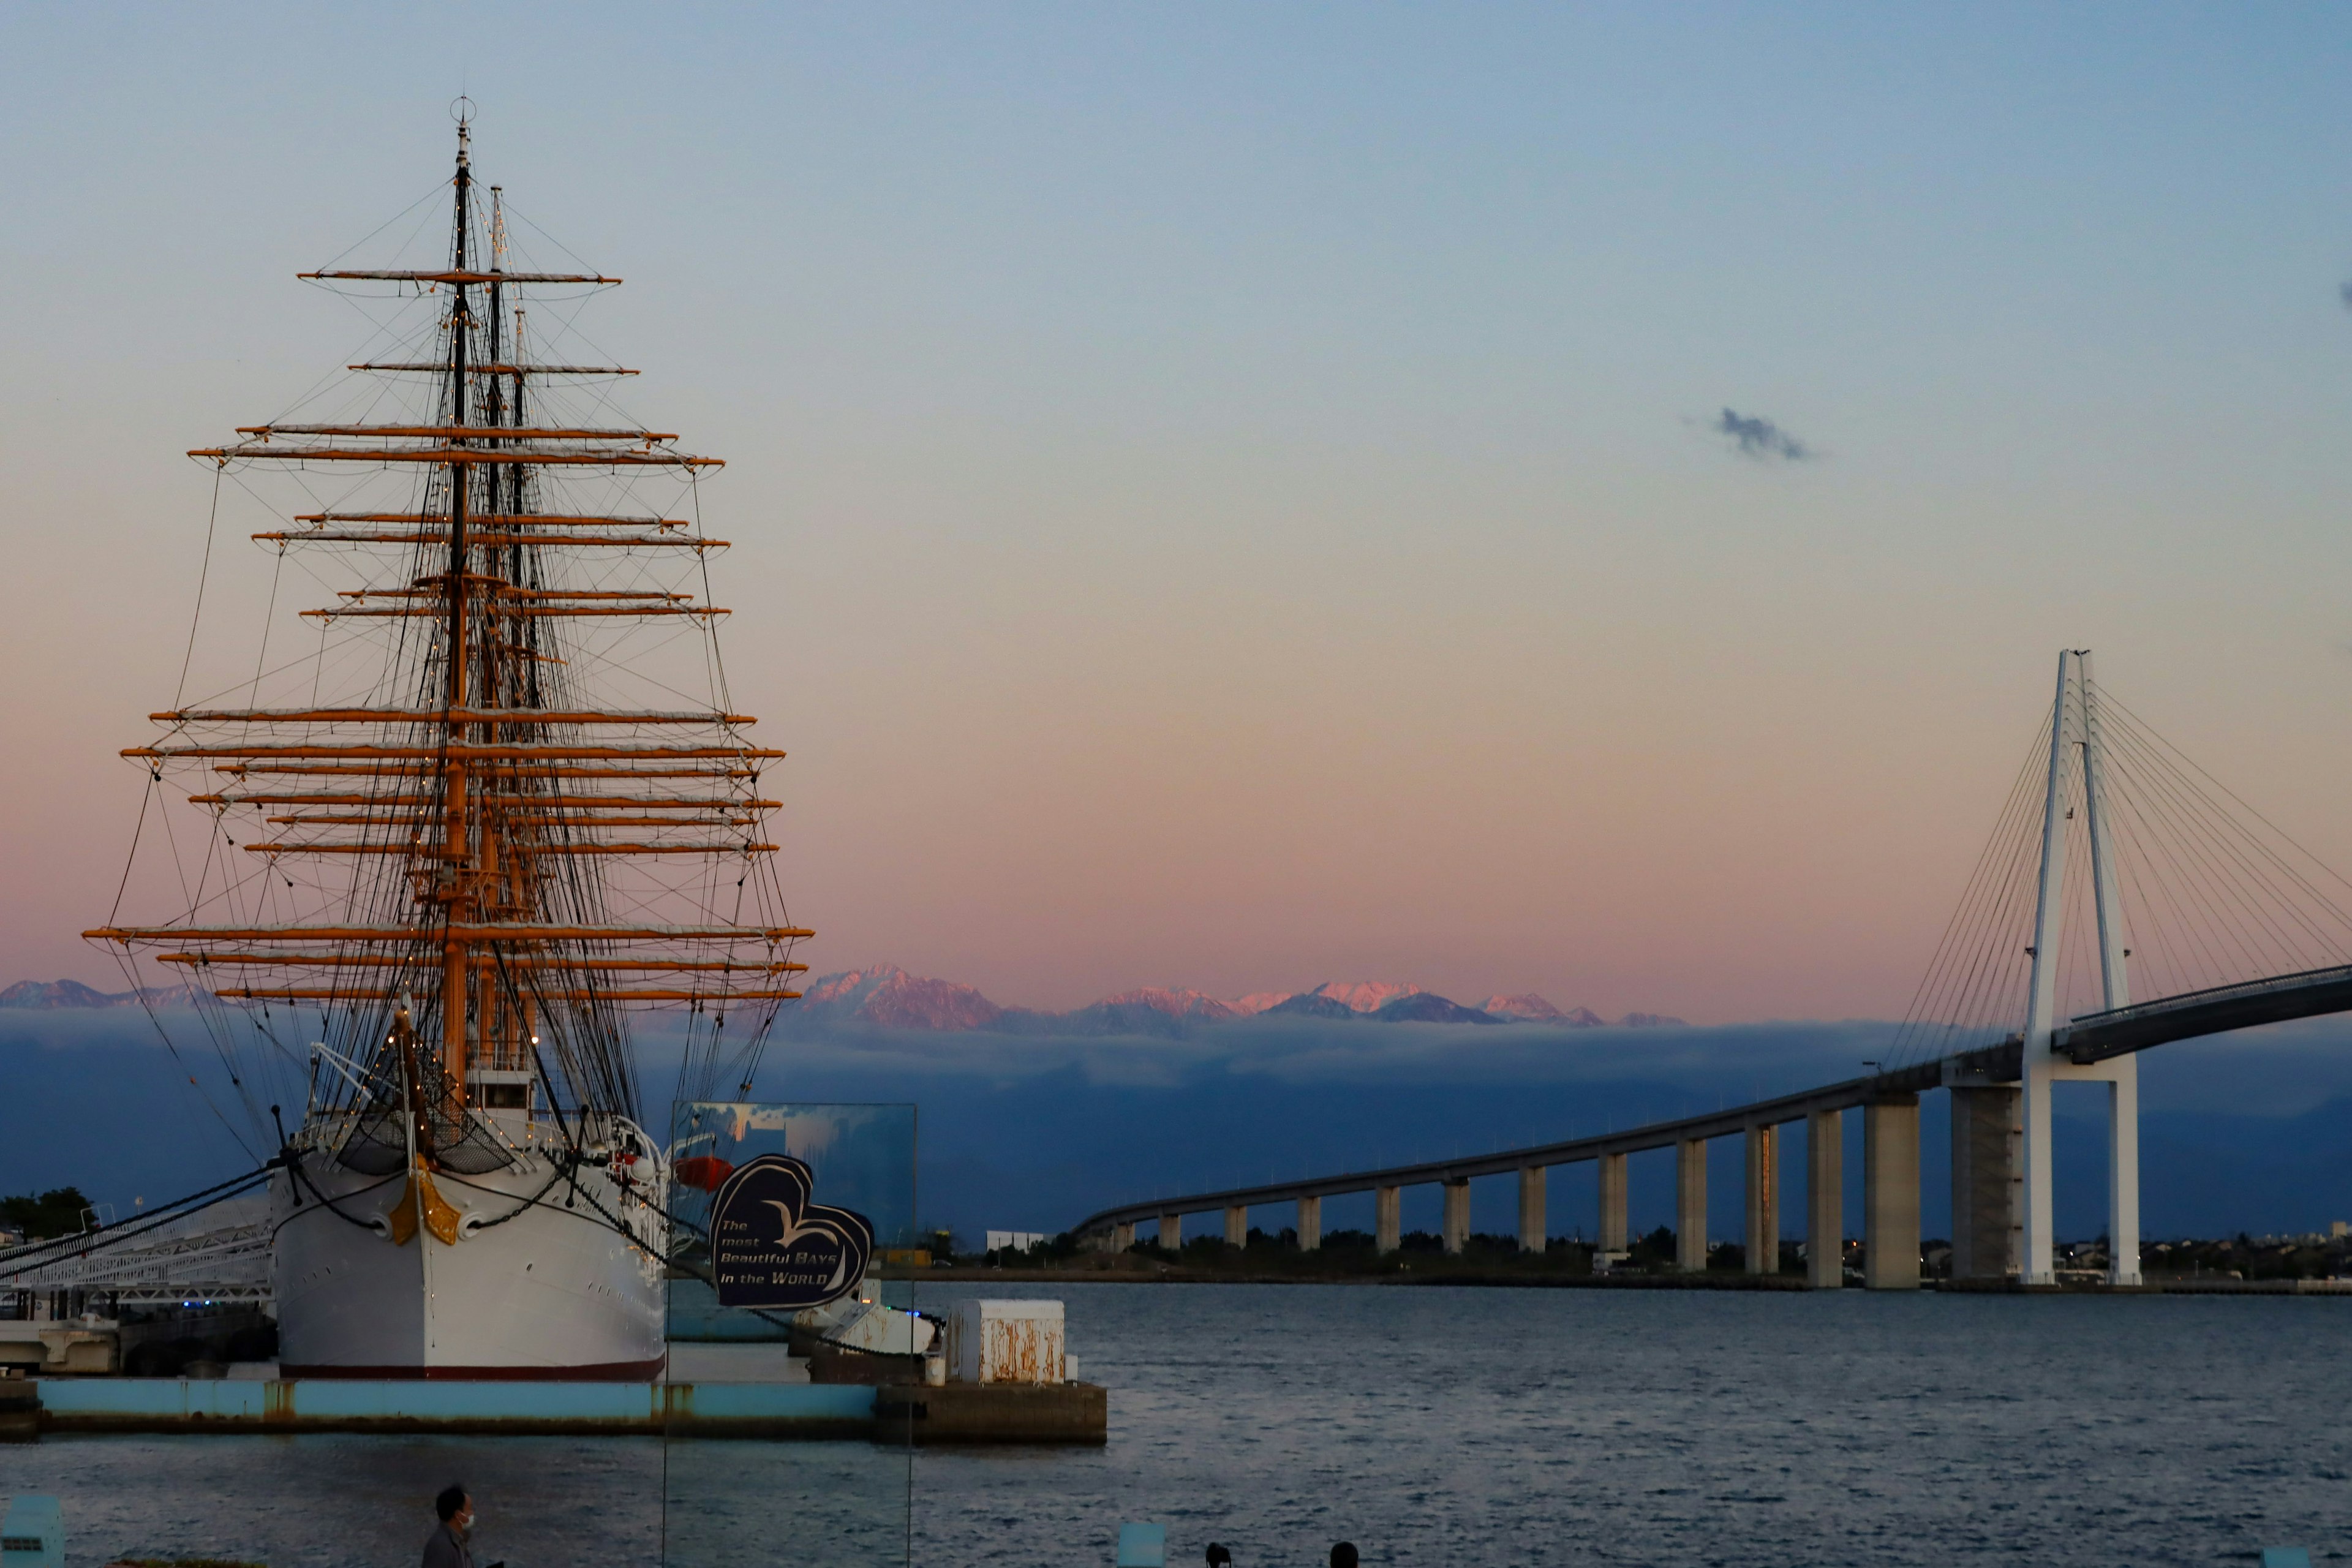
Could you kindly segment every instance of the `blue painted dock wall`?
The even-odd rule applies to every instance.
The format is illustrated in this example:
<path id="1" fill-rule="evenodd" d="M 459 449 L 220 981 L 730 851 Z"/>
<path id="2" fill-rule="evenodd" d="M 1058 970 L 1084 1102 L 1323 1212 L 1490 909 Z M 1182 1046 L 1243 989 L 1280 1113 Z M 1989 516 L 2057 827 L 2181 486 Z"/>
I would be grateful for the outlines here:
<path id="1" fill-rule="evenodd" d="M 37 1380 L 42 1431 L 149 1433 L 393 1432 L 602 1435 L 680 1434 L 711 1437 L 835 1438 L 871 1436 L 876 1426 L 876 1388 L 851 1384 L 612 1383 L 88 1378 Z"/>

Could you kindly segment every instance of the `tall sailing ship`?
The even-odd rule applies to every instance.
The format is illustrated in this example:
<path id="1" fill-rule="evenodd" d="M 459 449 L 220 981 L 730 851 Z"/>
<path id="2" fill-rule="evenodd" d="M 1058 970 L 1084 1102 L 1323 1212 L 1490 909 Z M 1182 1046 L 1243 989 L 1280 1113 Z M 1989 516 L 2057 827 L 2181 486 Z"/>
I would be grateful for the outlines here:
<path id="1" fill-rule="evenodd" d="M 594 270 L 530 270 L 501 189 L 477 183 L 460 119 L 447 250 L 414 268 L 321 268 L 300 277 L 357 296 L 383 331 L 337 384 L 335 417 L 282 417 L 196 453 L 234 499 L 289 470 L 307 507 L 253 538 L 279 563 L 340 589 L 334 603 L 305 610 L 318 647 L 270 667 L 267 616 L 251 682 L 151 715 L 163 733 L 125 753 L 151 775 L 142 845 L 194 808 L 204 833 L 161 835 L 176 875 L 125 883 L 184 889 L 185 910 L 160 924 L 113 923 L 88 934 L 121 953 L 136 984 L 184 976 L 236 1105 L 214 1107 L 277 1146 L 275 1290 L 285 1376 L 646 1378 L 661 1368 L 670 1155 L 662 1114 L 646 1114 L 632 1016 L 658 1007 L 683 1098 L 744 1092 L 799 964 L 775 873 L 762 774 L 783 753 L 752 744 L 729 702 L 711 605 L 698 481 L 718 463 L 613 414 L 610 388 L 636 372 L 540 346 L 574 341 L 571 302 L 619 282 Z"/>

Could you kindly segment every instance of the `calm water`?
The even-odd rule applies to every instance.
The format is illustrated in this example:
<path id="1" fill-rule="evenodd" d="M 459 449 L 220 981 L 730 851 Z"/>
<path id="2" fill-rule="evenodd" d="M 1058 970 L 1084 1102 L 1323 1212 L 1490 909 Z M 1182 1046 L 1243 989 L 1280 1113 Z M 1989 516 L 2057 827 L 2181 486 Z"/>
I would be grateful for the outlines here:
<path id="1" fill-rule="evenodd" d="M 920 1564 L 1108 1564 L 1119 1520 L 1166 1521 L 1172 1563 L 1190 1568 L 1212 1538 L 1231 1545 L 1237 1565 L 1320 1563 L 1332 1540 L 1356 1540 L 1369 1563 L 1939 1563 L 1953 1561 L 2203 1564 L 2246 1559 L 2265 1543 L 2352 1550 L 2352 1463 L 2338 1378 L 2352 1363 L 2352 1301 L 2282 1299 L 2077 1299 L 1325 1288 L 1060 1286 L 1083 1375 L 1111 1386 L 1111 1442 L 1104 1450 L 924 1452 L 913 1461 L 913 1558 Z M 437 1487 L 461 1476 L 478 1494 L 478 1558 L 523 1568 L 656 1563 L 662 1526 L 665 1457 L 657 1439 L 77 1438 L 0 1450 L 0 1490 L 56 1490 L 68 1498 L 70 1561 L 79 1568 L 121 1554 L 232 1554 L 274 1564 L 414 1564 Z M 790 1540 L 820 1511 L 879 1557 L 898 1543 L 899 1468 L 867 1445 L 680 1444 L 667 1458 L 673 1540 L 767 1531 L 772 1547 L 693 1552 L 706 1562 L 809 1563 Z"/>

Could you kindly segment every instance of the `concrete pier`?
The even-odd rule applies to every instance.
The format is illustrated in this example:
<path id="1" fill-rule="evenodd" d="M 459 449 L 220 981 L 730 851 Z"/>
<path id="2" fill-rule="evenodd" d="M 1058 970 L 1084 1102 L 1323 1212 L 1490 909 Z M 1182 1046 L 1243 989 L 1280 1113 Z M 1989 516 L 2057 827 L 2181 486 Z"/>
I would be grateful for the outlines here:
<path id="1" fill-rule="evenodd" d="M 1920 1282 L 1920 1241 L 1918 1110 L 1916 1095 L 1883 1099 L 1864 1106 L 1865 1287 L 1874 1289 L 1917 1289 Z"/>
<path id="2" fill-rule="evenodd" d="M 1181 1215 L 1171 1214 L 1160 1216 L 1158 1226 L 1159 1246 L 1171 1252 L 1181 1251 Z"/>
<path id="3" fill-rule="evenodd" d="M 1602 1153 L 1597 1160 L 1599 1196 L 1598 1250 L 1604 1254 L 1624 1254 L 1628 1248 L 1627 1155 L 1621 1153 Z"/>
<path id="4" fill-rule="evenodd" d="M 1401 1240 L 1401 1188 L 1394 1186 L 1382 1186 L 1375 1189 L 1375 1228 L 1376 1248 L 1379 1253 L 1387 1254 L 1399 1250 Z"/>
<path id="5" fill-rule="evenodd" d="M 1319 1249 L 1322 1227 L 1319 1196 L 1307 1196 L 1297 1200 L 1297 1230 L 1298 1247 L 1303 1252 Z"/>
<path id="6" fill-rule="evenodd" d="M 1746 1208 L 1745 1264 L 1748 1274 L 1777 1274 L 1780 1236 L 1777 1126 L 1751 1125 L 1746 1130 Z"/>
<path id="7" fill-rule="evenodd" d="M 1123 1253 L 1134 1245 L 1134 1228 L 1133 1223 L 1123 1223 L 1114 1227 L 1113 1250 Z"/>
<path id="8" fill-rule="evenodd" d="M 1044 1384 L 951 1383 L 944 1385 L 888 1385 L 875 1391 L 874 1420 L 877 1436 L 895 1441 L 903 1434 L 917 1445 L 995 1443 L 1103 1445 L 1108 1437 L 1107 1390 L 1097 1385 L 1080 1384 Z"/>
<path id="9" fill-rule="evenodd" d="M 1706 1266 L 1707 1229 L 1707 1195 L 1706 1142 L 1701 1139 L 1686 1139 L 1676 1143 L 1676 1266 L 1685 1272 L 1703 1272 Z"/>
<path id="10" fill-rule="evenodd" d="M 1224 1211 L 1224 1240 L 1228 1246 L 1237 1248 L 1245 1247 L 1248 1227 L 1246 1205 L 1227 1205 Z"/>
<path id="11" fill-rule="evenodd" d="M 1812 1289 L 1838 1289 L 1843 1286 L 1843 1112 L 1833 1110 L 1811 1112 L 1807 1119 L 1807 1279 Z"/>
<path id="12" fill-rule="evenodd" d="M 1465 1249 L 1470 1230 L 1470 1192 L 1468 1181 L 1444 1183 L 1443 1189 L 1444 1202 L 1442 1228 L 1444 1251 L 1450 1255 L 1460 1255 Z"/>
<path id="13" fill-rule="evenodd" d="M 2018 1086 L 1955 1087 L 1949 1089 L 1951 1122 L 1951 1276 L 1955 1279 L 1999 1279 L 2019 1272 L 2022 1226 L 2021 1190 L 2022 1094 Z"/>
<path id="14" fill-rule="evenodd" d="M 1545 1249 L 1547 1241 L 1546 1199 L 1547 1195 L 1547 1169 L 1540 1166 L 1526 1166 L 1518 1171 L 1517 1245 L 1522 1252 L 1542 1253 Z"/>

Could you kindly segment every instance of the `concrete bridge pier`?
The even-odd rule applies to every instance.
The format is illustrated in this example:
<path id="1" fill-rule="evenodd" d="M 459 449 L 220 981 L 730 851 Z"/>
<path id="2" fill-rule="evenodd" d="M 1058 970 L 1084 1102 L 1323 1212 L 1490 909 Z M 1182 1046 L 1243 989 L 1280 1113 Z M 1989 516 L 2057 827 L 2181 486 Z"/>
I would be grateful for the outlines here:
<path id="1" fill-rule="evenodd" d="M 1810 1289 L 1839 1289 L 1843 1287 L 1843 1112 L 1837 1110 L 1811 1112 L 1807 1119 L 1807 1279 Z"/>
<path id="2" fill-rule="evenodd" d="M 1769 1125 L 1750 1125 L 1746 1131 L 1746 1271 L 1753 1276 L 1777 1273 L 1780 1234 L 1777 1127 Z"/>
<path id="3" fill-rule="evenodd" d="M 1685 1139 L 1676 1144 L 1676 1267 L 1684 1272 L 1704 1272 L 1707 1263 L 1707 1208 L 1706 1142 L 1703 1139 Z"/>
<path id="4" fill-rule="evenodd" d="M 1297 1200 L 1297 1244 L 1302 1251 L 1318 1250 L 1320 1245 L 1321 1230 L 1321 1196 L 1303 1196 Z"/>
<path id="5" fill-rule="evenodd" d="M 1248 1206 L 1236 1205 L 1227 1206 L 1224 1211 L 1224 1238 L 1227 1245 L 1238 1249 L 1246 1247 Z"/>
<path id="6" fill-rule="evenodd" d="M 1132 1223 L 1125 1223 L 1114 1226 L 1112 1251 L 1124 1254 L 1134 1243 L 1134 1226 Z"/>
<path id="7" fill-rule="evenodd" d="M 1181 1216 L 1173 1213 L 1160 1216 L 1158 1226 L 1160 1247 L 1171 1252 L 1181 1251 Z"/>
<path id="8" fill-rule="evenodd" d="M 1547 1168 L 1539 1166 L 1522 1166 L 1518 1172 L 1517 1245 L 1522 1252 L 1542 1253 L 1546 1248 L 1547 1239 L 1546 1199 L 1547 1195 Z"/>
<path id="9" fill-rule="evenodd" d="M 1375 1188 L 1375 1226 L 1376 1250 L 1381 1254 L 1395 1253 L 1401 1246 L 1401 1189 L 1394 1185 Z"/>
<path id="10" fill-rule="evenodd" d="M 1603 1255 L 1623 1255 L 1628 1248 L 1627 1156 L 1622 1152 L 1600 1154 L 1597 1159 L 1599 1197 L 1598 1251 Z"/>
<path id="11" fill-rule="evenodd" d="M 1464 1179 L 1444 1183 L 1443 1237 L 1444 1251 L 1450 1255 L 1459 1255 L 1465 1250 L 1470 1229 L 1470 1193 L 1468 1181 Z"/>
<path id="12" fill-rule="evenodd" d="M 1864 1106 L 1865 1288 L 1873 1289 L 1917 1289 L 1920 1283 L 1920 1229 L 1917 1096 L 1914 1095 L 1884 1098 Z"/>
<path id="13" fill-rule="evenodd" d="M 1954 1279 L 1999 1279 L 2019 1273 L 2022 1226 L 2021 1196 L 2022 1090 L 2015 1085 L 1955 1086 L 1949 1089 L 1951 1125 L 1951 1274 Z"/>
<path id="14" fill-rule="evenodd" d="M 2127 1286 L 2142 1285 L 2137 1136 L 2137 1056 L 2121 1058 L 2110 1065 L 2116 1070 L 2109 1082 L 2108 1106 L 2110 1121 L 2109 1184 L 2110 1284 Z"/>

